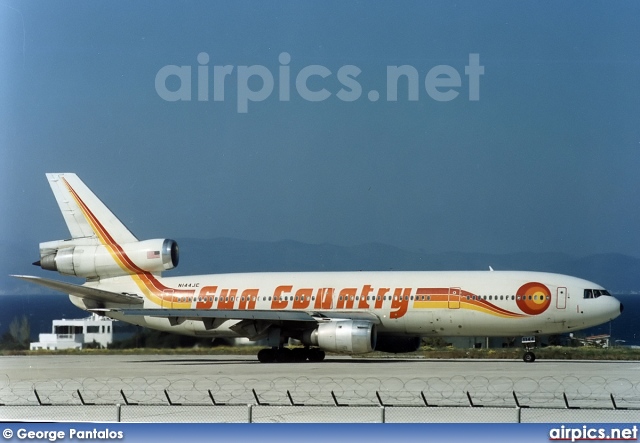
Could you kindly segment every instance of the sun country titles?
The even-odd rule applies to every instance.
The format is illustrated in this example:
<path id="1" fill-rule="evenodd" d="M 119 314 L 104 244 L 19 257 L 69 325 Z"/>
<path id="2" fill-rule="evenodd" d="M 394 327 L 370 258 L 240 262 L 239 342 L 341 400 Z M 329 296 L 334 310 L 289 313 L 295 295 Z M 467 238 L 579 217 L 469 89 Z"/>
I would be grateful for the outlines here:
<path id="1" fill-rule="evenodd" d="M 354 310 L 376 310 L 389 309 L 389 318 L 398 319 L 406 315 L 410 307 L 417 310 L 426 309 L 453 309 L 473 310 L 504 318 L 515 318 L 543 313 L 550 303 L 550 293 L 546 286 L 534 282 L 523 285 L 518 291 L 517 304 L 524 314 L 506 309 L 482 297 L 460 288 L 445 288 L 377 287 L 367 284 L 361 286 L 341 288 L 319 287 L 295 287 L 291 285 L 279 285 L 273 291 L 266 294 L 258 288 L 228 288 L 211 285 L 200 287 L 198 295 L 161 293 L 162 300 L 174 303 L 174 307 L 190 307 L 193 302 L 196 309 L 243 310 L 252 310 L 259 309 L 259 302 L 268 303 L 271 310 Z"/>

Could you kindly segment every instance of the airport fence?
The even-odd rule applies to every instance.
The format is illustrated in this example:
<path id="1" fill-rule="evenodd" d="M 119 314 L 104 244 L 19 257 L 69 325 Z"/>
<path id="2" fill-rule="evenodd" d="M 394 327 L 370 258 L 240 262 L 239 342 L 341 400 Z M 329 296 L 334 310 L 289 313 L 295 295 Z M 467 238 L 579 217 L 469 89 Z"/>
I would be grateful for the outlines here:
<path id="1" fill-rule="evenodd" d="M 448 378 L 438 377 L 405 379 L 395 378 L 326 378 L 312 379 L 307 377 L 236 381 L 229 377 L 192 379 L 146 378 L 98 378 L 0 384 L 0 421 L 168 422 L 255 423 L 277 422 L 292 423 L 342 422 L 347 423 L 375 422 L 380 423 L 420 422 L 449 423 L 462 422 L 525 423 L 554 422 L 570 423 L 635 422 L 640 416 L 640 382 L 617 378 L 593 377 L 581 379 L 572 376 L 516 379 L 459 376 Z"/>

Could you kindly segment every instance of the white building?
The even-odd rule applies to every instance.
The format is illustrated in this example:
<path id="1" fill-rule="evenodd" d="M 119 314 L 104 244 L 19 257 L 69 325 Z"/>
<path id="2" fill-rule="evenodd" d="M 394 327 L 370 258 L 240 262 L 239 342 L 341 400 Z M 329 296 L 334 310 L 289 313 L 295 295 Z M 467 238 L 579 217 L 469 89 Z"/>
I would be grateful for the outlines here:
<path id="1" fill-rule="evenodd" d="M 82 349 L 84 346 L 95 343 L 105 349 L 109 344 L 113 342 L 113 326 L 114 320 L 105 317 L 101 317 L 94 314 L 90 317 L 82 319 L 69 319 L 53 320 L 51 333 L 43 333 L 39 334 L 39 342 L 30 342 L 30 350 L 46 349 L 49 350 L 72 349 Z"/>

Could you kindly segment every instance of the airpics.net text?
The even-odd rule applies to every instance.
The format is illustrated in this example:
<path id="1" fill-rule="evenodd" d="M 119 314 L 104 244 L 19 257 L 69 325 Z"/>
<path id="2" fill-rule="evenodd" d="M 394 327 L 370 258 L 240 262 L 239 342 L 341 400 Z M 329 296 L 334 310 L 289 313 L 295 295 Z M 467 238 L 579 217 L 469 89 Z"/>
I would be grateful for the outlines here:
<path id="1" fill-rule="evenodd" d="M 321 102 L 335 97 L 342 102 L 353 102 L 363 97 L 363 86 L 358 78 L 364 72 L 356 65 L 343 65 L 334 71 L 322 65 L 312 64 L 292 71 L 290 54 L 286 52 L 279 53 L 276 76 L 268 67 L 261 65 L 210 65 L 209 53 L 202 52 L 197 55 L 197 66 L 183 65 L 165 65 L 157 71 L 155 78 L 155 90 L 161 99 L 170 102 L 195 100 L 199 102 L 224 102 L 227 96 L 235 92 L 238 113 L 248 113 L 250 102 L 263 102 L 276 93 L 279 102 L 290 102 L 293 90 L 302 99 L 309 102 Z M 425 72 L 422 83 L 420 71 L 412 65 L 386 65 L 386 102 L 397 102 L 400 96 L 409 101 L 418 101 L 423 90 L 430 99 L 439 102 L 448 102 L 459 97 L 464 78 L 457 68 L 444 64 L 436 65 Z M 463 67 L 468 87 L 468 101 L 480 100 L 480 78 L 486 71 L 480 63 L 479 53 L 469 53 L 468 64 Z M 376 89 L 370 89 L 366 94 L 366 99 L 374 103 L 381 99 L 381 93 Z M 331 92 L 332 87 L 339 90 Z"/>

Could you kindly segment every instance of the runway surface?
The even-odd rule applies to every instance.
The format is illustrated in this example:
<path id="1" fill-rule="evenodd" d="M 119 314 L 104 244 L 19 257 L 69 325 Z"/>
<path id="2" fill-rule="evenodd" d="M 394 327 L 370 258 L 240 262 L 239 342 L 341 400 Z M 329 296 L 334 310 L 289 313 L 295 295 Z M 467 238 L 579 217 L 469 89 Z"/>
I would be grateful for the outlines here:
<path id="1" fill-rule="evenodd" d="M 254 356 L 140 355 L 86 355 L 37 356 L 0 356 L 0 369 L 11 382 L 46 380 L 73 379 L 92 377 L 125 378 L 130 377 L 165 377 L 169 378 L 198 377 L 233 377 L 237 380 L 304 376 L 312 378 L 330 377 L 335 378 L 364 378 L 368 377 L 410 379 L 418 377 L 434 377 L 473 376 L 518 378 L 527 377 L 538 380 L 547 377 L 564 377 L 570 375 L 580 378 L 599 376 L 640 381 L 640 361 L 607 361 L 539 360 L 531 364 L 513 360 L 464 360 L 398 359 L 389 358 L 379 359 L 340 357 L 330 357 L 320 363 L 260 364 Z"/>
<path id="2" fill-rule="evenodd" d="M 220 421 L 245 421 L 247 404 L 257 405 L 254 414 L 266 414 L 264 421 L 283 421 L 299 415 L 301 420 L 315 421 L 320 415 L 330 421 L 378 421 L 380 413 L 374 406 L 392 406 L 387 413 L 387 418 L 397 415 L 395 421 L 409 420 L 416 414 L 430 413 L 429 420 L 464 421 L 515 421 L 514 412 L 505 410 L 521 405 L 530 407 L 521 410 L 543 421 L 569 414 L 578 421 L 609 421 L 600 411 L 595 416 L 593 410 L 613 409 L 611 395 L 618 407 L 636 410 L 618 411 L 636 416 L 640 407 L 640 362 L 598 361 L 540 361 L 530 364 L 521 361 L 501 360 L 362 359 L 346 357 L 332 357 L 321 363 L 261 364 L 253 356 L 131 355 L 63 355 L 59 356 L 0 356 L 0 405 L 0 418 L 42 417 L 40 404 L 49 404 L 47 419 L 56 419 L 56 407 L 62 407 L 62 414 L 68 414 L 69 407 L 93 402 L 96 411 L 109 405 L 123 404 L 132 421 L 161 420 L 164 413 L 172 420 L 198 420 L 193 408 L 223 404 L 230 416 L 218 415 Z M 360 408 L 358 420 L 351 420 L 345 414 L 349 408 L 325 408 L 337 404 Z M 107 419 L 113 420 L 113 409 L 106 408 Z M 497 415 L 487 418 L 490 408 L 496 408 Z M 289 406 L 293 403 L 305 405 L 303 409 Z M 464 414 L 447 412 L 452 407 Z M 403 407 L 409 407 L 408 412 L 399 413 Z M 318 416 L 317 407 L 325 411 Z M 188 407 L 181 413 L 179 407 Z"/>

